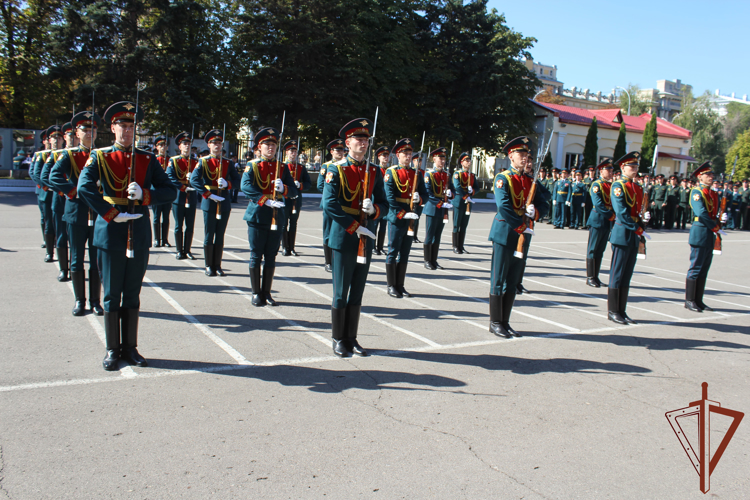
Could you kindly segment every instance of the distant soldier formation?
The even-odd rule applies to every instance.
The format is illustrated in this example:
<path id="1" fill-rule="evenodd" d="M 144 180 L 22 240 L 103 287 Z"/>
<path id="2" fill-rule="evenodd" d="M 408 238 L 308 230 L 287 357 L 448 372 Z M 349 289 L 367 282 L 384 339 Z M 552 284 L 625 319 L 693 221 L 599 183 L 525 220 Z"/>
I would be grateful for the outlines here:
<path id="1" fill-rule="evenodd" d="M 59 262 L 58 280 L 73 282 L 75 317 L 90 311 L 104 318 L 106 352 L 103 369 L 116 370 L 119 360 L 141 367 L 149 364 L 137 349 L 141 289 L 152 247 L 169 247 L 170 209 L 174 225 L 175 259 L 196 259 L 192 252 L 197 208 L 204 214 L 203 256 L 206 276 L 226 276 L 222 266 L 226 228 L 238 190 L 249 200 L 243 216 L 248 232 L 250 282 L 254 307 L 278 305 L 271 293 L 278 252 L 287 257 L 297 257 L 296 242 L 304 192 L 312 188 L 311 176 L 298 158 L 299 140 L 283 141 L 283 128 L 262 127 L 253 138 L 255 156 L 240 173 L 224 152 L 225 130 L 211 129 L 202 136 L 209 150 L 196 156 L 192 133 L 180 132 L 172 140 L 180 154 L 168 157 L 169 137 L 157 137 L 154 153 L 136 148 L 137 129 L 145 111 L 138 104 L 125 101 L 110 105 L 101 118 L 91 110 L 77 113 L 63 126 L 51 126 L 41 134 L 44 148 L 34 155 L 29 172 L 37 187 L 45 262 Z M 509 322 L 517 294 L 527 293 L 522 281 L 536 225 L 546 218 L 557 229 L 588 229 L 585 283 L 594 288 L 608 287 L 608 320 L 624 325 L 636 323 L 626 312 L 632 275 L 639 257 L 644 257 L 649 230 L 686 229 L 689 223 L 690 266 L 686 277 L 685 308 L 695 312 L 711 311 L 702 299 L 713 255 L 720 253 L 724 229 L 749 229 L 750 183 L 718 183 L 707 161 L 686 178 L 638 175 L 639 153 L 633 151 L 618 159 L 607 158 L 587 171 L 543 170 L 528 137 L 517 137 L 503 147 L 509 167 L 496 173 L 491 186 L 497 211 L 488 230 L 492 248 L 489 303 L 489 333 L 506 338 L 521 336 Z M 377 119 L 359 118 L 349 121 L 325 147 L 331 161 L 322 163 L 317 181 L 323 215 L 324 266 L 332 281 L 331 330 L 333 352 L 340 357 L 369 354 L 358 342 L 360 313 L 372 255 L 385 255 L 387 295 L 396 299 L 414 296 L 406 288 L 408 261 L 422 214 L 426 218 L 423 243 L 424 268 L 432 272 L 443 269 L 438 260 L 443 231 L 452 211 L 452 252 L 463 255 L 472 208 L 481 188 L 469 152 L 461 152 L 451 173 L 451 153 L 444 147 L 416 152 L 412 138 L 400 138 L 393 147 L 374 147 Z M 114 144 L 96 150 L 97 130 L 107 126 L 115 136 Z M 606 243 L 613 249 L 607 285 L 599 279 Z M 85 269 L 88 249 L 88 296 Z"/>

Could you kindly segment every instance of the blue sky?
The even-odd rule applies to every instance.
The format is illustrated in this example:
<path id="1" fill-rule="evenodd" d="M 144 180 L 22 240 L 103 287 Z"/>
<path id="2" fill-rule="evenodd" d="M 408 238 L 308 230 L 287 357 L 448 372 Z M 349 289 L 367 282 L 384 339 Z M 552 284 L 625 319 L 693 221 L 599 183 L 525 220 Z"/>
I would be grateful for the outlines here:
<path id="1" fill-rule="evenodd" d="M 750 42 L 750 1 L 684 1 L 636 0 L 617 2 L 584 0 L 570 1 L 539 0 L 532 2 L 489 0 L 489 6 L 504 14 L 508 27 L 538 40 L 530 51 L 536 62 L 558 66 L 558 80 L 564 81 L 564 88 L 586 88 L 608 94 L 612 88 L 633 83 L 643 88 L 654 88 L 659 79 L 676 80 L 692 85 L 696 96 L 708 90 L 712 93 L 718 88 L 724 96 L 735 92 L 740 99 L 744 93 L 750 95 L 750 58 L 747 52 Z"/>

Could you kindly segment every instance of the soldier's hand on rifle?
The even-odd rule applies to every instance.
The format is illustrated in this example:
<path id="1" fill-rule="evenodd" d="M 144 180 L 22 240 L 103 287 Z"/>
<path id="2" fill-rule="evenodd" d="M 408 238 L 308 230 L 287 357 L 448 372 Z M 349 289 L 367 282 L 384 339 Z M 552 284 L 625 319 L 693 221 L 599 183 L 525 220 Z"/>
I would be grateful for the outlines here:
<path id="1" fill-rule="evenodd" d="M 362 201 L 364 202 L 363 203 L 362 210 L 369 215 L 373 215 L 376 211 L 371 199 L 367 198 Z"/>
<path id="2" fill-rule="evenodd" d="M 375 234 L 373 234 L 370 230 L 365 227 L 360 225 L 356 230 L 356 234 L 359 236 L 365 236 L 374 239 L 376 238 Z"/>
<path id="3" fill-rule="evenodd" d="M 553 205 L 556 205 L 557 203 L 557 201 L 555 200 L 553 200 Z"/>
<path id="4" fill-rule="evenodd" d="M 567 201 L 565 202 L 566 206 L 570 206 L 571 205 L 570 201 Z"/>
<path id="5" fill-rule="evenodd" d="M 646 212 L 643 217 L 643 221 L 647 223 L 648 223 L 651 218 L 651 216 L 650 212 Z"/>
<path id="6" fill-rule="evenodd" d="M 403 217 L 403 219 L 407 219 L 416 220 L 419 218 L 418 214 L 415 212 L 408 212 L 410 213 L 406 213 Z"/>
<path id="7" fill-rule="evenodd" d="M 442 208 L 447 209 L 452 209 L 453 207 L 453 206 L 450 202 L 446 202 L 442 204 Z"/>
<path id="8" fill-rule="evenodd" d="M 135 182 L 131 182 L 128 186 L 127 190 L 128 194 L 128 198 L 131 200 L 143 200 L 143 192 L 140 186 Z"/>
<path id="9" fill-rule="evenodd" d="M 446 189 L 446 191 L 445 192 L 447 197 L 450 198 L 452 195 L 452 191 L 450 189 Z"/>
<path id="10" fill-rule="evenodd" d="M 228 185 L 227 181 L 223 178 L 219 178 L 217 182 L 220 189 L 226 189 Z"/>
<path id="11" fill-rule="evenodd" d="M 419 193 L 415 191 L 413 195 L 412 199 L 414 203 L 419 203 L 421 199 Z"/>
<path id="12" fill-rule="evenodd" d="M 475 203 L 473 199 L 471 197 L 467 197 L 466 202 L 467 203 L 471 203 L 471 204 Z"/>
<path id="13" fill-rule="evenodd" d="M 274 188 L 276 192 L 278 192 L 283 193 L 284 189 L 283 183 L 281 179 L 276 179 L 274 183 Z"/>
<path id="14" fill-rule="evenodd" d="M 301 184 L 300 182 L 295 180 L 295 186 L 299 189 L 301 188 Z"/>
<path id="15" fill-rule="evenodd" d="M 473 194 L 473 190 L 474 191 L 472 186 L 468 186 L 468 192 L 469 194 Z"/>
<path id="16" fill-rule="evenodd" d="M 723 236 L 727 236 L 727 233 L 724 231 L 720 229 L 717 233 Z"/>
<path id="17" fill-rule="evenodd" d="M 131 220 L 135 220 L 143 216 L 139 212 L 138 214 L 122 213 L 120 213 L 115 217 L 114 222 L 120 223 L 127 222 Z"/>
<path id="18" fill-rule="evenodd" d="M 209 199 L 218 203 L 224 201 L 225 198 L 214 194 L 210 194 L 208 198 Z"/>
<path id="19" fill-rule="evenodd" d="M 535 234 L 533 230 L 533 229 L 527 227 L 523 232 L 525 234 L 529 234 L 533 236 Z"/>
<path id="20" fill-rule="evenodd" d="M 585 202 L 583 203 L 581 203 L 581 207 L 585 207 Z"/>
<path id="21" fill-rule="evenodd" d="M 721 221 L 722 223 L 726 223 L 728 219 L 728 214 L 726 213 L 722 213 L 721 216 Z"/>
<path id="22" fill-rule="evenodd" d="M 192 186 L 187 186 L 186 189 L 186 191 L 195 191 L 195 188 L 191 187 Z"/>
<path id="23" fill-rule="evenodd" d="M 269 199 L 265 201 L 264 205 L 268 206 L 272 208 L 283 208 L 284 206 L 284 202 L 272 200 L 273 199 Z"/>
<path id="24" fill-rule="evenodd" d="M 643 232 L 642 235 L 646 240 L 651 240 L 650 234 L 649 236 L 646 232 Z"/>
<path id="25" fill-rule="evenodd" d="M 535 214 L 535 208 L 533 204 L 531 204 L 526 207 L 526 214 L 529 218 L 533 218 Z"/>

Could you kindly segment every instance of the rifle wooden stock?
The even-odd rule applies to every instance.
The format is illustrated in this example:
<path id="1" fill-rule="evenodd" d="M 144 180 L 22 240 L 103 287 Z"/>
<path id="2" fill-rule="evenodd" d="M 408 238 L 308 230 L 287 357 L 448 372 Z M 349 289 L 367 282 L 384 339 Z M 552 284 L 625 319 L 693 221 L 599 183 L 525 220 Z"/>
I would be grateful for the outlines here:
<path id="1" fill-rule="evenodd" d="M 637 224 L 645 231 L 646 227 L 646 223 L 643 221 L 643 217 L 649 206 L 649 197 L 648 192 L 644 190 L 643 201 L 640 213 L 640 219 Z M 639 238 L 639 244 L 637 258 L 640 259 L 646 259 L 646 239 L 642 234 Z"/>
<path id="2" fill-rule="evenodd" d="M 419 169 L 418 166 L 415 170 L 414 179 L 414 183 L 412 187 L 410 199 L 410 210 L 414 213 L 414 195 L 416 191 L 418 182 Z M 410 218 L 407 234 L 409 236 L 415 236 L 414 225 L 414 220 Z"/>
<path id="3" fill-rule="evenodd" d="M 525 242 L 526 235 L 523 232 L 519 237 L 516 252 L 515 250 L 514 256 L 518 258 L 523 258 L 523 249 Z M 527 198 L 525 207 L 527 208 L 533 204 L 533 200 L 535 195 L 537 185 L 536 180 L 534 180 L 531 187 Z M 524 213 L 523 218 L 523 222 L 528 225 L 529 228 L 533 228 L 534 221 L 530 218 Z"/>
<path id="4" fill-rule="evenodd" d="M 722 238 L 720 234 L 716 234 L 713 251 L 713 255 L 722 255 Z M 725 213 L 727 201 L 726 197 L 723 196 L 719 211 L 717 213 L 719 220 L 717 221 L 721 229 L 726 224 L 721 222 L 721 214 Z"/>
<path id="5" fill-rule="evenodd" d="M 367 215 L 363 209 L 363 205 L 364 199 L 369 198 L 370 174 L 370 167 L 369 162 L 366 165 L 366 169 L 363 189 L 362 190 L 362 195 L 360 199 L 360 205 L 359 224 L 366 227 L 367 219 L 368 219 Z M 367 246 L 366 236 L 360 234 L 357 257 L 357 263 L 362 264 L 366 264 L 366 244 Z"/>

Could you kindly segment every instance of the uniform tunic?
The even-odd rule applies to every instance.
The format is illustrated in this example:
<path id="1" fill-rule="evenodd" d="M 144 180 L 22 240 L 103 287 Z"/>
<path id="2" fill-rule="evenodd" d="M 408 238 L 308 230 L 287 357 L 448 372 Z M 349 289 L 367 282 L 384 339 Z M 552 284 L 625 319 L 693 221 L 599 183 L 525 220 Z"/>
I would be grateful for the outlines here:
<path id="1" fill-rule="evenodd" d="M 461 170 L 457 170 L 453 175 L 453 188 L 455 199 L 453 211 L 453 232 L 464 232 L 467 228 L 470 216 L 466 214 L 468 203 L 465 201 L 477 192 L 477 183 L 475 175 L 467 171 Z M 472 189 L 472 195 L 468 190 L 470 185 Z"/>
<path id="2" fill-rule="evenodd" d="M 404 215 L 412 211 L 417 213 L 417 203 L 414 204 L 414 211 L 410 208 L 414 183 L 417 182 L 416 192 L 420 194 L 420 203 L 426 201 L 428 194 L 423 177 L 414 169 L 410 167 L 403 167 L 399 165 L 388 168 L 384 178 L 385 191 L 388 202 L 388 229 L 389 245 L 386 263 L 391 264 L 399 262 L 407 262 L 414 237 L 408 235 L 409 226 L 413 219 L 403 219 Z"/>
<path id="3" fill-rule="evenodd" d="M 251 269 L 259 267 L 264 259 L 266 265 L 275 265 L 275 260 L 280 246 L 282 230 L 286 223 L 285 207 L 275 209 L 277 230 L 271 230 L 274 209 L 265 205 L 266 200 L 273 199 L 277 165 L 275 159 L 265 159 L 261 158 L 250 161 L 246 167 L 242 177 L 241 190 L 248 198 L 248 205 L 243 219 L 248 223 L 248 238 L 250 250 L 250 261 L 249 265 Z M 299 194 L 286 164 L 281 164 L 280 177 L 285 187 L 283 193 L 278 193 L 285 197 L 294 196 Z"/>
<path id="4" fill-rule="evenodd" d="M 424 180 L 428 194 L 428 199 L 424 206 L 424 213 L 426 217 L 426 233 L 424 244 L 430 245 L 436 242 L 440 242 L 444 226 L 444 217 L 447 213 L 447 209 L 443 208 L 444 193 L 449 187 L 449 174 L 445 171 L 440 171 L 433 170 L 428 172 L 424 176 Z"/>
<path id="5" fill-rule="evenodd" d="M 204 245 L 224 245 L 224 236 L 231 211 L 231 194 L 232 186 L 239 184 L 240 180 L 236 171 L 230 164 L 229 160 L 225 158 L 221 160 L 221 167 L 218 166 L 220 158 L 214 155 L 209 155 L 199 159 L 190 177 L 190 184 L 202 198 L 201 207 L 203 211 L 205 232 Z M 221 218 L 217 220 L 217 202 L 209 199 L 210 194 L 219 194 L 218 181 L 221 177 L 227 181 L 227 186 L 220 195 L 224 199 L 219 206 Z"/>
<path id="6" fill-rule="evenodd" d="M 154 219 L 153 222 L 156 223 L 169 224 L 169 211 L 172 203 L 172 199 L 169 202 L 157 205 L 152 205 L 151 208 Z M 169 163 L 169 158 L 161 155 L 157 156 L 157 160 L 162 168 L 166 171 Z M 155 238 L 160 239 L 162 235 L 154 235 Z"/>
<path id="7" fill-rule="evenodd" d="M 610 197 L 612 184 L 601 179 L 597 179 L 591 186 L 590 193 L 593 207 L 586 224 L 589 228 L 589 235 L 587 251 L 587 259 L 601 259 L 606 247 L 615 217 Z"/>
<path id="8" fill-rule="evenodd" d="M 322 194 L 324 190 L 326 174 L 328 169 L 328 167 L 333 163 L 329 162 L 322 165 L 317 179 L 317 187 L 318 191 Z M 323 241 L 325 246 L 328 246 L 328 241 L 331 225 L 331 220 L 324 210 L 323 212 Z M 321 196 L 320 208 L 323 209 L 323 201 Z"/>
<path id="9" fill-rule="evenodd" d="M 585 222 L 584 217 L 583 219 L 587 187 L 583 181 L 572 181 L 569 192 L 567 201 L 569 201 L 571 214 L 570 219 L 570 228 L 577 228 L 583 226 Z"/>
<path id="10" fill-rule="evenodd" d="M 42 184 L 40 177 L 42 168 L 50 152 L 49 150 L 37 151 L 33 158 L 31 167 L 29 169 L 29 175 L 36 184 L 35 194 L 37 194 L 37 198 L 41 219 L 40 221 L 44 228 L 44 234 L 54 234 L 54 226 L 52 220 L 51 204 L 52 198 L 48 188 Z M 48 253 L 52 253 L 52 249 L 48 249 Z"/>
<path id="11" fill-rule="evenodd" d="M 506 284 L 514 253 L 516 250 L 519 236 L 528 227 L 523 220 L 525 209 L 527 191 L 524 191 L 524 175 L 520 174 L 515 168 L 511 168 L 495 175 L 493 187 L 497 211 L 493 220 L 488 240 L 493 242 L 493 249 L 491 271 L 491 295 L 501 295 L 505 289 L 511 292 L 510 283 Z"/>
<path id="12" fill-rule="evenodd" d="M 553 223 L 555 227 L 563 227 L 565 219 L 565 209 L 570 190 L 570 180 L 561 178 L 554 183 L 552 196 L 554 209 L 553 213 Z"/>
<path id="13" fill-rule="evenodd" d="M 610 268 L 610 279 L 609 288 L 615 289 L 628 288 L 634 271 L 640 239 L 643 233 L 643 229 L 639 223 L 643 200 L 643 189 L 640 185 L 623 176 L 620 180 L 613 182 L 611 190 L 611 200 L 616 219 L 611 231 L 610 240 L 612 247 L 612 262 Z"/>
<path id="14" fill-rule="evenodd" d="M 375 241 L 366 236 L 366 264 L 356 263 L 360 238 L 355 232 L 360 225 L 360 208 L 363 197 L 362 191 L 367 171 L 366 162 L 358 162 L 349 156 L 341 161 L 329 164 L 326 175 L 322 200 L 323 208 L 332 221 L 328 244 L 333 251 L 332 258 L 333 301 L 331 306 L 338 309 L 344 308 L 348 305 L 355 306 L 361 305 Z M 374 233 L 379 220 L 388 214 L 388 203 L 385 193 L 382 174 L 379 167 L 372 164 L 369 168 L 369 186 L 364 197 L 369 197 L 372 201 L 376 213 L 367 217 L 364 226 Z"/>
<path id="15" fill-rule="evenodd" d="M 691 248 L 690 259 L 690 265 L 687 275 L 688 279 L 698 280 L 706 278 L 712 262 L 715 239 L 720 228 L 718 213 L 720 203 L 718 194 L 708 186 L 701 183 L 700 187 L 696 187 L 691 190 L 690 201 L 694 216 L 689 235 L 689 244 Z"/>
<path id="16" fill-rule="evenodd" d="M 52 167 L 64 150 L 55 150 L 48 155 L 40 174 L 40 179 L 43 185 L 49 189 L 51 200 L 51 210 L 54 229 L 56 247 L 67 251 L 68 247 L 68 232 L 67 223 L 63 222 L 63 217 L 65 210 L 65 193 L 55 190 L 49 178 Z"/>
<path id="17" fill-rule="evenodd" d="M 107 312 L 115 312 L 121 309 L 140 309 L 139 294 L 147 266 L 152 239 L 150 219 L 147 207 L 153 203 L 164 203 L 173 200 L 177 192 L 153 154 L 136 149 L 135 171 L 133 177 L 144 193 L 142 200 L 136 202 L 132 213 L 140 213 L 142 217 L 131 222 L 118 223 L 113 221 L 117 215 L 128 210 L 127 188 L 129 184 L 129 172 L 132 159 L 131 149 L 116 145 L 93 151 L 79 177 L 78 194 L 98 215 L 95 222 L 93 243 L 98 249 L 99 268 L 101 273 L 104 293 L 103 309 Z M 127 258 L 128 226 L 132 223 L 133 227 L 132 238 L 133 258 Z"/>
<path id="18" fill-rule="evenodd" d="M 295 197 L 289 197 L 285 198 L 285 211 L 288 221 L 288 232 L 295 234 L 297 229 L 297 224 L 301 210 L 302 204 L 302 191 L 308 190 L 311 185 L 311 179 L 304 165 L 300 164 L 288 163 L 287 167 L 293 180 L 301 183 L 301 188 L 298 188 L 298 195 Z"/>
<path id="19" fill-rule="evenodd" d="M 172 211 L 175 221 L 175 225 L 174 229 L 175 233 L 183 231 L 183 223 L 185 234 L 193 234 L 195 218 L 197 206 L 197 195 L 194 189 L 188 190 L 191 174 L 197 165 L 198 160 L 180 155 L 169 158 L 169 164 L 166 170 L 167 176 L 178 191 L 176 196 L 172 203 Z"/>

